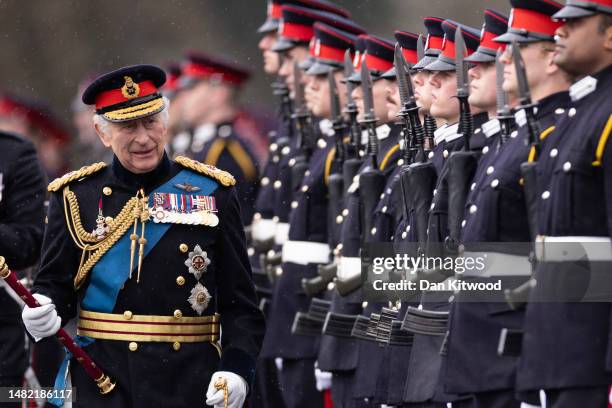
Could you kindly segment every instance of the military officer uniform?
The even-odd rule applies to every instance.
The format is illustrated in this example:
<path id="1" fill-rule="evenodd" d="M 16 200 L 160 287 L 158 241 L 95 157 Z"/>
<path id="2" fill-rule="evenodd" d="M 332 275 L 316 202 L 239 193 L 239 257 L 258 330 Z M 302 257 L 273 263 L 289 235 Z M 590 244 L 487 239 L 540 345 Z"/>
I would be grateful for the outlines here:
<path id="1" fill-rule="evenodd" d="M 258 307 L 249 265 L 234 178 L 228 173 L 181 156 L 173 162 L 164 154 L 156 169 L 144 174 L 131 173 L 115 156 L 111 165 L 97 163 L 61 177 L 48 186 L 51 196 L 40 270 L 35 281 L 33 291 L 51 298 L 63 323 L 77 316 L 78 341 L 99 367 L 117 383 L 113 393 L 101 395 L 81 366 L 69 355 L 72 384 L 80 390 L 78 404 L 85 406 L 203 406 L 206 382 L 214 371 L 232 371 L 251 385 L 264 327 L 263 317 Z M 123 68 L 99 77 L 84 91 L 83 102 L 96 105 L 96 112 L 108 121 L 121 122 L 155 114 L 166 108 L 166 101 L 157 91 L 166 78 L 164 72 L 155 66 L 142 65 Z M 55 385 L 61 385 L 69 366 L 64 364 Z M 178 382 L 174 374 L 178 372 L 183 373 Z"/>
<path id="2" fill-rule="evenodd" d="M 0 132 L 0 255 L 6 259 L 7 264 L 16 270 L 22 270 L 35 264 L 39 257 L 43 231 L 45 188 L 44 190 L 45 177 L 37 158 L 35 149 L 32 143 L 15 134 Z M 22 301 L 7 287 L 0 287 L 0 387 L 22 386 L 24 373 L 28 366 L 28 355 L 23 326 L 20 319 Z M 0 285 L 5 286 L 3 280 Z"/>
<path id="3" fill-rule="evenodd" d="M 190 156 L 207 164 L 212 165 L 229 172 L 236 178 L 236 189 L 240 204 L 243 224 L 249 225 L 253 217 L 253 209 L 259 186 L 259 164 L 248 141 L 240 135 L 236 125 L 238 117 L 219 123 L 209 123 L 197 124 L 191 136 L 189 148 Z M 187 56 L 187 61 L 182 70 L 181 80 L 183 87 L 192 87 L 200 81 L 208 81 L 238 88 L 242 86 L 250 77 L 250 73 L 245 69 L 233 63 L 199 52 L 190 52 Z"/>
<path id="4" fill-rule="evenodd" d="M 597 276 L 605 276 L 610 267 L 610 258 L 586 256 L 580 264 L 572 255 L 563 257 L 551 252 L 538 251 L 536 244 L 537 267 L 535 277 L 537 284 L 531 293 L 525 317 L 522 354 L 517 376 L 518 391 L 545 389 L 549 406 L 556 407 L 583 406 L 604 406 L 607 400 L 608 387 L 611 382 L 610 345 L 610 312 L 608 279 L 597 281 Z M 599 72 L 584 76 L 570 87 L 570 103 L 543 145 L 537 164 L 539 233 L 544 251 L 558 248 L 558 242 L 580 243 L 586 247 L 600 241 L 606 248 L 609 244 L 609 205 L 610 153 L 607 145 L 611 127 L 609 90 L 612 78 L 612 71 L 610 65 Z M 571 19 L 601 13 L 611 14 L 612 10 L 606 2 L 596 1 L 589 5 L 571 1 L 552 18 Z M 585 279 L 591 279 L 608 290 L 604 302 L 577 302 L 585 292 Z M 554 302 L 536 302 L 542 298 L 558 300 Z M 570 357 L 580 355 L 579 359 Z"/>

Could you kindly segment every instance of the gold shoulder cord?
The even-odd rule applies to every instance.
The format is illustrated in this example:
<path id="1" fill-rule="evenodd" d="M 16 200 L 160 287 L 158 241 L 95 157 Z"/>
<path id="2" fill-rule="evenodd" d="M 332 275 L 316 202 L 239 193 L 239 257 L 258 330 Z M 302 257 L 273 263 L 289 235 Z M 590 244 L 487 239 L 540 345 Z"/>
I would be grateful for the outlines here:
<path id="1" fill-rule="evenodd" d="M 79 289 L 90 271 L 101 258 L 127 231 L 134 221 L 135 226 L 139 219 L 143 224 L 143 234 L 144 236 L 144 224 L 146 216 L 147 197 L 140 191 L 138 195 L 130 199 L 115 218 L 109 225 L 109 231 L 107 235 L 101 238 L 85 230 L 81 221 L 78 202 L 74 193 L 66 186 L 63 190 L 63 195 L 67 228 L 75 244 L 83 251 L 77 274 L 74 280 L 74 289 Z M 140 242 L 141 246 L 140 254 L 142 258 L 143 247 L 146 241 L 142 235 Z M 134 249 L 132 249 L 132 259 L 134 254 Z M 139 258 L 139 267 L 142 262 Z"/>

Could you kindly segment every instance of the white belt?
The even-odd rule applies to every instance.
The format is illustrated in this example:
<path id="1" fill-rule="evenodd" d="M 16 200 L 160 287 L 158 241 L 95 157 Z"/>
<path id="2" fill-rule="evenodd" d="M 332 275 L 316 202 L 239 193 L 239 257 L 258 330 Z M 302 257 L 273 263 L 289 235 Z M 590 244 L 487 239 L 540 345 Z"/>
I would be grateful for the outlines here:
<path id="1" fill-rule="evenodd" d="M 340 280 L 345 281 L 349 280 L 354 277 L 361 275 L 361 257 L 346 257 L 342 256 L 338 265 L 337 274 L 337 278 Z"/>
<path id="2" fill-rule="evenodd" d="M 258 218 L 260 219 L 253 219 L 251 227 L 251 235 L 253 240 L 262 241 L 266 241 L 274 237 L 276 229 L 277 223 L 271 219 Z"/>
<path id="3" fill-rule="evenodd" d="M 531 263 L 526 255 L 515 255 L 497 252 L 473 252 L 467 251 L 461 256 L 464 258 L 471 258 L 475 260 L 481 257 L 484 264 L 484 269 L 474 268 L 466 268 L 462 276 L 479 277 L 506 276 L 529 276 L 531 273 Z"/>
<path id="4" fill-rule="evenodd" d="M 329 262 L 330 249 L 328 244 L 315 242 L 301 241 L 294 241 L 288 240 L 283 244 L 282 251 L 282 262 L 290 262 L 303 265 L 306 265 L 311 263 L 320 264 Z"/>
<path id="5" fill-rule="evenodd" d="M 591 261 L 605 261 L 612 262 L 612 242 L 609 237 L 587 236 L 537 236 L 535 244 L 535 251 L 537 260 L 543 262 L 556 262 L 586 260 Z"/>
<path id="6" fill-rule="evenodd" d="M 289 227 L 289 223 L 277 223 L 276 225 L 276 229 L 274 237 L 275 239 L 275 243 L 278 245 L 282 245 L 286 242 L 288 241 Z"/>

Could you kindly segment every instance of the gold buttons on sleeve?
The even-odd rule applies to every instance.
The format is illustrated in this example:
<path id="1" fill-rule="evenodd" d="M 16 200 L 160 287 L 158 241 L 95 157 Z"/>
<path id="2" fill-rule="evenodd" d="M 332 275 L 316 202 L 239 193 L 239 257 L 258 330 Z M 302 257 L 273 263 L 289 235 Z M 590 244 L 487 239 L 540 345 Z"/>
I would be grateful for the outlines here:
<path id="1" fill-rule="evenodd" d="M 187 244 L 183 243 L 182 242 L 179 246 L 179 250 L 183 253 L 186 253 L 187 252 L 189 248 L 188 248 Z"/>
<path id="2" fill-rule="evenodd" d="M 130 351 L 134 352 L 137 351 L 138 347 L 138 343 L 134 342 L 130 342 L 128 346 Z"/>
<path id="3" fill-rule="evenodd" d="M 175 310 L 173 314 L 176 319 L 180 319 L 183 315 L 181 311 L 177 309 L 178 310 Z"/>
<path id="4" fill-rule="evenodd" d="M 185 278 L 182 276 L 178 276 L 176 279 L 176 281 L 177 285 L 181 286 L 185 284 Z"/>
<path id="5" fill-rule="evenodd" d="M 110 187 L 106 186 L 104 186 L 102 191 L 104 195 L 109 196 L 112 194 L 112 189 Z"/>
<path id="6" fill-rule="evenodd" d="M 181 343 L 179 342 L 174 342 L 172 345 L 173 350 L 175 351 L 179 351 L 181 347 Z"/>
<path id="7" fill-rule="evenodd" d="M 131 320 L 133 316 L 133 313 L 130 311 L 128 310 L 124 312 L 123 315 L 126 320 Z"/>

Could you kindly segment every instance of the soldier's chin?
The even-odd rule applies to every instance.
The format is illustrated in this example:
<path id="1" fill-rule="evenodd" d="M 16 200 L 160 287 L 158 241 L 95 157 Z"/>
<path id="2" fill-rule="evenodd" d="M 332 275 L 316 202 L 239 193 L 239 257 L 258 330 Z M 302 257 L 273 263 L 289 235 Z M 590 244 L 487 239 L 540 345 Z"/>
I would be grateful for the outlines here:
<path id="1" fill-rule="evenodd" d="M 146 152 L 138 153 L 131 153 L 130 158 L 132 170 L 136 173 L 145 173 L 151 171 L 156 168 L 159 163 L 160 159 L 155 149 Z"/>

